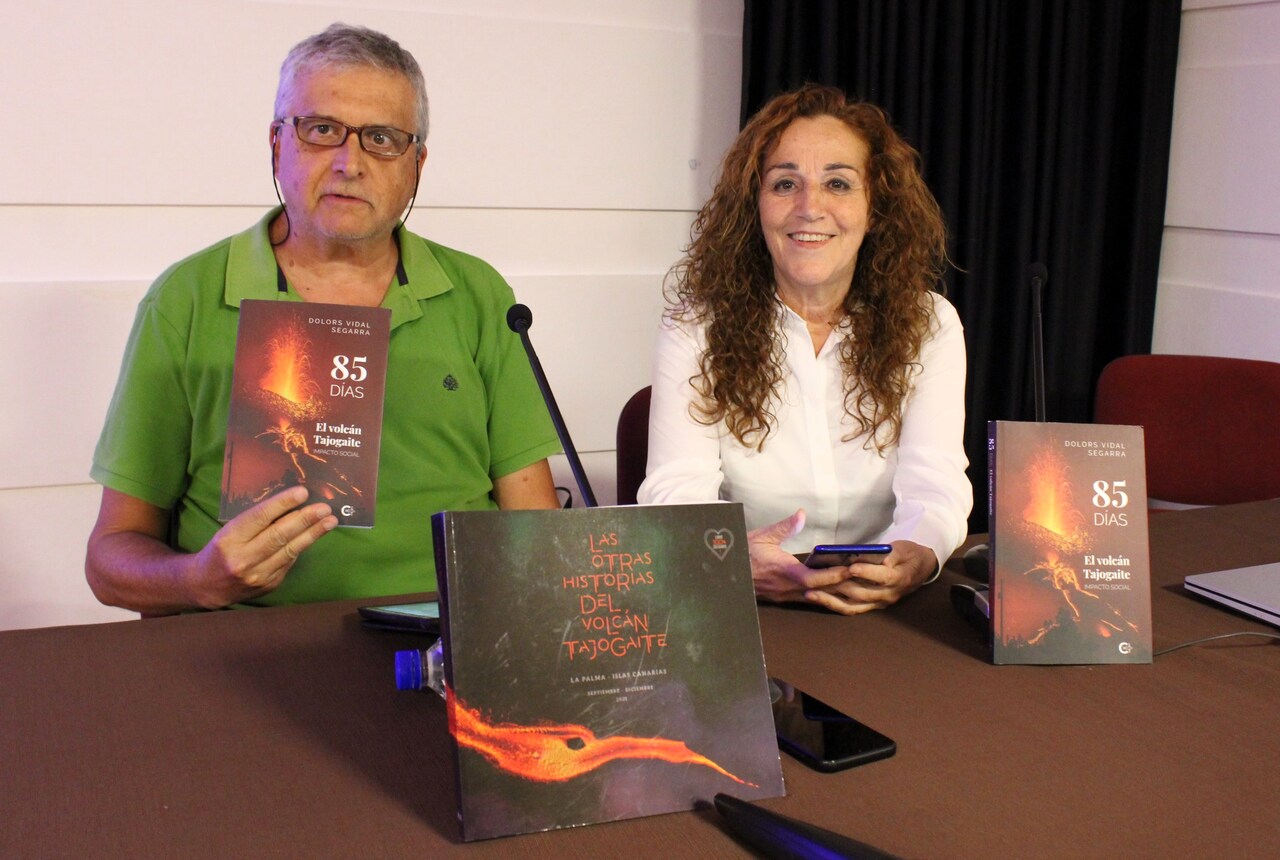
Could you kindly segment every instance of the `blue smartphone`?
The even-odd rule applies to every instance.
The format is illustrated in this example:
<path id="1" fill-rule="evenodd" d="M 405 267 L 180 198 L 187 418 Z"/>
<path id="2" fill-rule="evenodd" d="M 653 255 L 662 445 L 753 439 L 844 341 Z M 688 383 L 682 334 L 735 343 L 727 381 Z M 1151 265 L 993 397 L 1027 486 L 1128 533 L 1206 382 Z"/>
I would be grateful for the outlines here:
<path id="1" fill-rule="evenodd" d="M 847 566 L 855 562 L 882 563 L 884 557 L 892 551 L 892 546 L 885 544 L 835 544 L 831 545 L 815 545 L 805 561 L 805 565 L 811 568 L 825 568 L 839 566 Z"/>

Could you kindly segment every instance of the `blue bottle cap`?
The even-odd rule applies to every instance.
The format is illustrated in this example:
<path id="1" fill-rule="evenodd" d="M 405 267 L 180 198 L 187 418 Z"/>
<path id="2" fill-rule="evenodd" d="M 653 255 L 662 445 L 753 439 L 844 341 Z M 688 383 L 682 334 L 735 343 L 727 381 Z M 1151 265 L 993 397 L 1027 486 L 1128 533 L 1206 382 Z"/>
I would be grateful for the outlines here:
<path id="1" fill-rule="evenodd" d="M 423 690 L 423 668 L 422 655 L 419 650 L 403 650 L 395 652 L 395 664 L 396 686 L 398 690 Z"/>

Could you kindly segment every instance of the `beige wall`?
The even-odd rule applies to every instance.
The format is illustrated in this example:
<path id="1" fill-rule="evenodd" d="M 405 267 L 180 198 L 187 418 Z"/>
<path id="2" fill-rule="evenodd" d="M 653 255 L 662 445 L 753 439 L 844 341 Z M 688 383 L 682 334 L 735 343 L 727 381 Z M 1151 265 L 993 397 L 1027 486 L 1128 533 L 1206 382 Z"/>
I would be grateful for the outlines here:
<path id="1" fill-rule="evenodd" d="M 1153 346 L 1154 352 L 1219 355 L 1280 361 L 1280 2 L 1242 2 L 1238 0 L 1184 0 L 1168 193 Z"/>
<path id="2" fill-rule="evenodd" d="M 6 383 L 0 448 L 0 628 L 98 622 L 134 616 L 98 605 L 82 580 L 83 545 L 96 512 L 99 491 L 86 474 L 137 298 L 166 265 L 254 222 L 274 199 L 269 178 L 267 135 L 278 64 L 293 43 L 336 19 L 381 28 L 414 52 L 424 68 L 433 107 L 423 190 L 408 225 L 422 234 L 485 258 L 503 272 L 536 315 L 532 334 L 601 503 L 613 501 L 613 428 L 625 397 L 648 382 L 652 336 L 660 310 L 660 280 L 687 240 L 690 217 L 706 196 L 720 155 L 736 131 L 740 88 L 741 0 L 646 0 L 637 4 L 588 0 L 314 0 L 196 0 L 192 2 L 64 0 L 56 4 L 11 4 L 0 32 L 0 76 L 7 129 L 0 137 L 0 355 Z M 573 485 L 567 467 L 558 462 L 558 484 Z"/>

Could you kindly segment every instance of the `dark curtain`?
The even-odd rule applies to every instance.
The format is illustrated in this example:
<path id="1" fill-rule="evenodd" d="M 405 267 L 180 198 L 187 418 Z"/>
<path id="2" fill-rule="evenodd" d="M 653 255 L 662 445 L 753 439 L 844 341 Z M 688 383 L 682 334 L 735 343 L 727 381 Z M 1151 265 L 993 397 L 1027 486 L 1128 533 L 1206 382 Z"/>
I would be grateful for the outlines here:
<path id="1" fill-rule="evenodd" d="M 1094 384 L 1104 364 L 1117 356 L 1150 351 L 1165 198 L 1181 0 L 745 0 L 742 117 L 748 117 L 771 96 L 806 82 L 826 83 L 886 108 L 903 135 L 922 153 L 925 175 L 947 218 L 954 269 L 945 286 L 965 325 L 968 349 L 966 448 L 976 497 L 971 531 L 986 531 L 986 422 L 993 419 L 1033 420 L 1031 291 L 1027 268 L 1034 260 L 1045 264 L 1050 276 L 1042 294 L 1047 420 L 1089 422 Z"/>

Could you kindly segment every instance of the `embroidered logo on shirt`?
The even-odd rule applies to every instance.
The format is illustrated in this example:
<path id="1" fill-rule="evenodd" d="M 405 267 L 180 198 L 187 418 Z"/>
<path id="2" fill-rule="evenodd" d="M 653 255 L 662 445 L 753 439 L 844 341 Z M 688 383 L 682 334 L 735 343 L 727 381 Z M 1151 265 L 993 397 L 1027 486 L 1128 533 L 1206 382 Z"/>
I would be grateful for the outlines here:
<path id="1" fill-rule="evenodd" d="M 451 391 L 456 391 L 459 387 L 459 383 L 450 373 L 443 378 L 442 384 L 445 389 Z"/>

